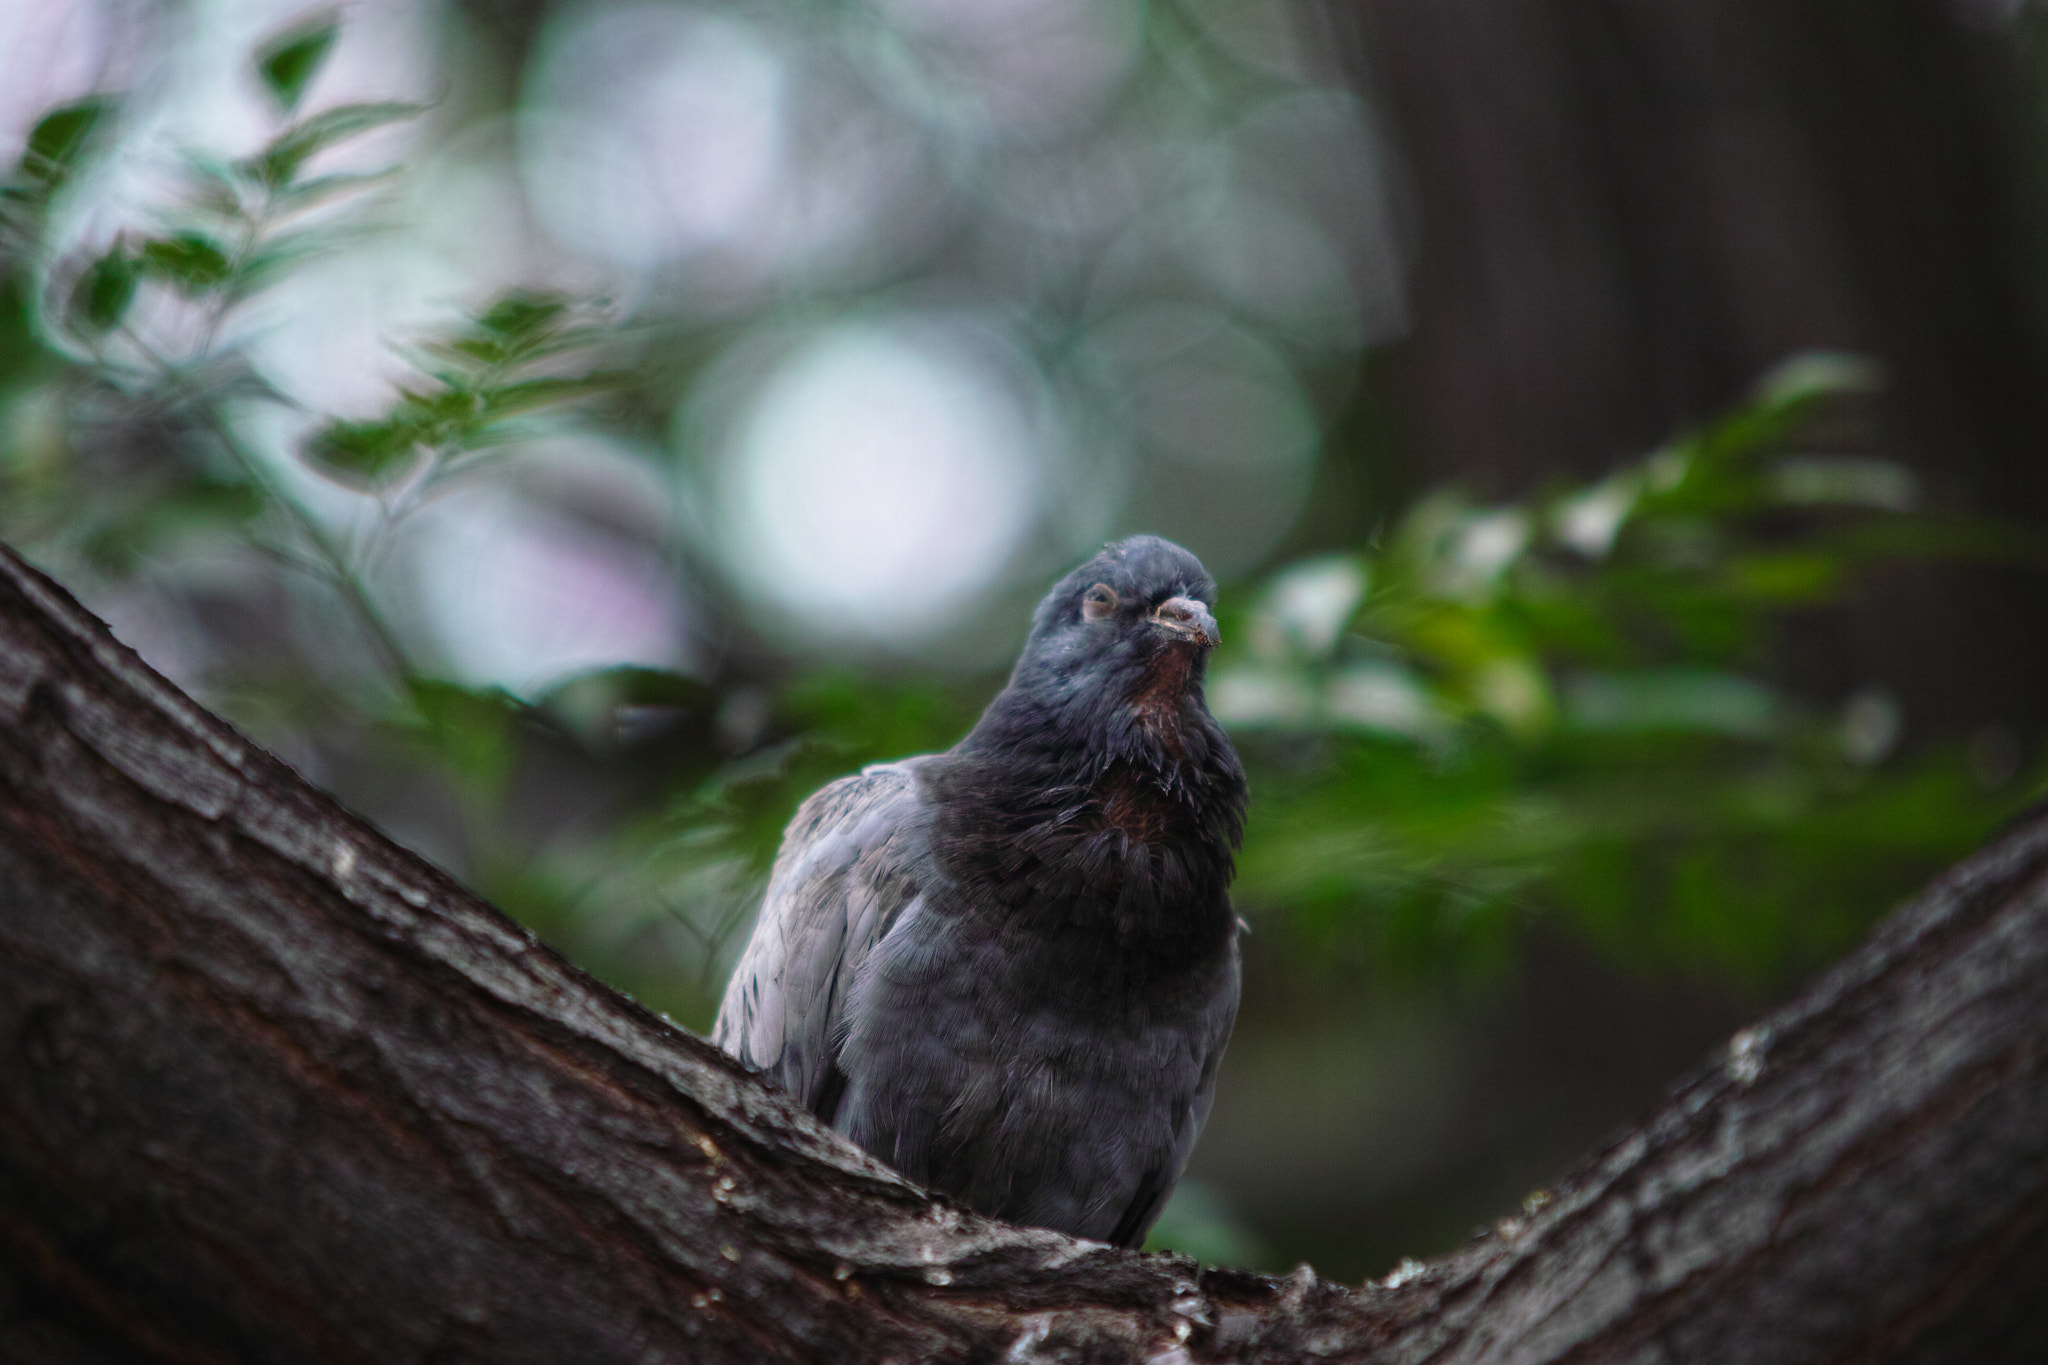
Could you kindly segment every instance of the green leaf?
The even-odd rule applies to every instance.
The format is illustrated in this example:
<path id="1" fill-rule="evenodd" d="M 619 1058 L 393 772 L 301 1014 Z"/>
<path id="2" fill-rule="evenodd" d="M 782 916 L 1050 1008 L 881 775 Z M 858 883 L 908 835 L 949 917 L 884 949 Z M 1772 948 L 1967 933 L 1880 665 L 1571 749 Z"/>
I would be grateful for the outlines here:
<path id="1" fill-rule="evenodd" d="M 518 292 L 500 299 L 464 333 L 420 347 L 424 355 L 452 363 L 459 372 L 473 373 L 479 369 L 497 369 L 600 343 L 617 332 L 582 318 L 567 301 L 548 295 Z"/>
<path id="2" fill-rule="evenodd" d="M 136 267 L 142 275 L 167 281 L 187 293 L 195 293 L 216 287 L 228 279 L 232 271 L 231 263 L 222 248 L 203 234 L 187 231 L 166 239 L 151 240 L 141 247 Z"/>
<path id="3" fill-rule="evenodd" d="M 73 326 L 85 335 L 98 335 L 114 327 L 122 318 L 133 299 L 137 282 L 136 266 L 125 245 L 118 243 L 83 272 L 74 285 L 70 295 L 68 315 Z"/>
<path id="4" fill-rule="evenodd" d="M 295 183 L 278 191 L 273 198 L 273 206 L 280 211 L 294 211 L 306 209 L 340 196 L 368 188 L 391 180 L 396 175 L 396 167 L 367 173 L 340 173 L 315 177 Z"/>
<path id="5" fill-rule="evenodd" d="M 498 301 L 476 322 L 479 329 L 515 342 L 534 339 L 551 327 L 568 309 L 562 300 L 550 296 L 517 292 Z"/>
<path id="6" fill-rule="evenodd" d="M 21 163 L 21 171 L 27 178 L 52 187 L 63 179 L 91 139 L 93 133 L 113 108 L 111 101 L 95 96 L 60 108 L 44 116 L 31 132 Z"/>
<path id="7" fill-rule="evenodd" d="M 190 171 L 191 203 L 206 213 L 222 218 L 238 219 L 244 216 L 245 193 L 248 187 L 245 173 L 241 167 L 204 154 L 188 153 L 186 160 Z"/>
<path id="8" fill-rule="evenodd" d="M 1664 730 L 1687 730 L 1754 739 L 1769 738 L 1779 727 L 1783 718 L 1780 699 L 1770 688 L 1744 675 L 1707 669 L 1681 668 L 1576 674 L 1565 686 L 1566 717 L 1572 726 L 1585 732 L 1634 733 Z"/>
<path id="9" fill-rule="evenodd" d="M 1880 386 L 1876 364 L 1864 357 L 1842 352 L 1808 351 L 1795 354 L 1775 367 L 1758 383 L 1756 403 L 1768 409 L 1781 409 L 1803 404 L 1814 399 L 1874 392 Z"/>
<path id="10" fill-rule="evenodd" d="M 436 391 L 423 392 L 410 390 L 401 391 L 403 406 L 419 426 L 449 430 L 459 427 L 482 415 L 484 401 L 482 395 L 467 389 L 453 386 Z"/>
<path id="11" fill-rule="evenodd" d="M 1778 463 L 1769 473 L 1769 487 L 1779 500 L 1795 505 L 1860 506 L 1888 512 L 1909 512 L 1917 501 L 1913 472 L 1897 462 L 1883 459 L 1834 456 L 1795 456 Z"/>
<path id="12" fill-rule="evenodd" d="M 1739 560 L 1731 566 L 1735 580 L 1742 590 L 1767 602 L 1783 605 L 1823 602 L 1829 599 L 1838 591 L 1844 567 L 1838 557 L 1825 552 L 1809 550 L 1754 554 Z"/>
<path id="13" fill-rule="evenodd" d="M 301 451 L 305 458 L 328 471 L 357 480 L 376 480 L 410 457 L 422 436 L 419 424 L 405 419 L 355 423 L 337 420 L 308 439 Z"/>
<path id="14" fill-rule="evenodd" d="M 543 377 L 489 388 L 483 395 L 485 416 L 493 418 L 510 416 L 546 407 L 588 398 L 600 393 L 624 387 L 631 379 L 630 375 L 620 372 L 599 372 L 579 377 Z"/>
<path id="15" fill-rule="evenodd" d="M 515 726 L 532 711 L 501 688 L 472 688 L 440 679 L 409 678 L 407 689 L 418 722 L 410 728 L 416 743 L 471 789 L 472 797 L 488 799 L 500 791 L 510 770 Z"/>
<path id="16" fill-rule="evenodd" d="M 291 183 L 306 160 L 328 147 L 374 129 L 419 116 L 427 106 L 417 104 L 390 101 L 341 105 L 310 117 L 286 130 L 244 165 L 248 173 L 267 186 L 280 187 Z"/>
<path id="17" fill-rule="evenodd" d="M 288 113 L 295 108 L 330 50 L 338 30 L 338 18 L 332 10 L 291 27 L 267 43 L 257 54 L 257 70 L 282 110 Z"/>
<path id="18" fill-rule="evenodd" d="M 313 228 L 273 234 L 238 263 L 233 273 L 231 295 L 236 298 L 246 297 L 269 285 L 274 276 L 306 260 L 344 248 L 372 234 L 375 228 L 362 225 L 323 225 Z"/>

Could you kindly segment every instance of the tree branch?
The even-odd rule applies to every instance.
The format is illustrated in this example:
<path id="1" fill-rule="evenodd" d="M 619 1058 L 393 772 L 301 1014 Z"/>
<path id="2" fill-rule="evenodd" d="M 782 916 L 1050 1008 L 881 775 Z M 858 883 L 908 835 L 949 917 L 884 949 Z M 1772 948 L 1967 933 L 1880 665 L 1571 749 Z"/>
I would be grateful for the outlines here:
<path id="1" fill-rule="evenodd" d="M 496 912 L 332 803 L 151 672 L 53 584 L 0 550 L 0 1357 L 10 1361 L 759 1361 L 763 1360 L 1274 1361 L 1329 1357 L 1414 1361 L 1993 1359 L 2032 1316 L 2026 1297 L 2048 1267 L 2048 926 L 2041 916 L 2048 822 L 2034 821 L 1952 873 L 1799 1001 L 1751 1031 L 1536 1209 L 1443 1261 L 1361 1289 L 1209 1269 L 996 1223 L 936 1202 L 831 1134 L 714 1049 L 583 975 Z"/>

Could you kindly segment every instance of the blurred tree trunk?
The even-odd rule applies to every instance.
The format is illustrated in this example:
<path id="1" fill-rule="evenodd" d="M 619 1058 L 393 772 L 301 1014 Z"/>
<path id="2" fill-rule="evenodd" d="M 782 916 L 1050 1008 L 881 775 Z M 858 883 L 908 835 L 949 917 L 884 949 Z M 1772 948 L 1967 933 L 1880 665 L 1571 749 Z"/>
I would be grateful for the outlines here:
<path id="1" fill-rule="evenodd" d="M 2048 817 L 2035 819 L 1952 873 L 1799 1000 L 1733 1041 L 1646 1123 L 1463 1252 L 1355 1290 L 1299 1272 L 1281 1281 L 994 1223 L 938 1204 L 834 1137 L 715 1050 L 582 975 L 501 916 L 360 823 L 159 679 L 51 583 L 0 550 L 0 1359 L 16 1362 L 803 1360 L 1292 1361 L 1327 1356 L 1395 1361 L 2020 1361 L 2048 1350 L 2039 1294 L 2048 1278 Z"/>
<path id="2" fill-rule="evenodd" d="M 1410 467 L 1382 490 L 1397 505 L 1419 489 L 1452 479 L 1489 496 L 1518 495 L 1560 476 L 1593 477 L 1728 408 L 1765 369 L 1802 348 L 1848 349 L 1877 359 L 1885 382 L 1879 427 L 1866 444 L 1916 469 L 1930 505 L 2048 524 L 2048 316 L 2042 81 L 2021 40 L 2027 9 L 1983 0 L 1320 0 L 1317 10 L 1338 54 L 1389 121 L 1408 189 L 1413 335 L 1372 362 L 1373 384 Z M 2032 726 L 2048 684 L 2048 619 L 2035 609 L 2041 582 L 1995 571 L 1890 573 L 1850 611 L 1830 614 L 1794 639 L 1802 681 L 1825 696 L 1875 682 L 1903 696 L 1916 734 L 1971 734 L 1990 724 Z"/>

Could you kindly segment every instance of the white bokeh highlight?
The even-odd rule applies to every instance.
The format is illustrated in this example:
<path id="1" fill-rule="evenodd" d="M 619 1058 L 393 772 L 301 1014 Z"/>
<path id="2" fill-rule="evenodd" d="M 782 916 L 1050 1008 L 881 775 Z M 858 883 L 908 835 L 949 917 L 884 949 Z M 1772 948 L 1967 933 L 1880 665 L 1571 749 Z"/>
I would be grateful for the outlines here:
<path id="1" fill-rule="evenodd" d="M 948 328 L 920 323 L 867 322 L 831 328 L 796 346 L 743 403 L 717 472 L 716 510 L 728 561 L 743 582 L 809 631 L 843 640 L 915 641 L 942 628 L 1004 569 L 1035 521 L 1037 444 L 1017 380 L 968 345 L 950 346 Z"/>
<path id="2" fill-rule="evenodd" d="M 774 45 L 758 29 L 723 15 L 672 5 L 639 5 L 574 11 L 544 44 L 530 83 L 532 104 L 520 114 L 521 159 L 537 216 L 562 243 L 625 266 L 643 269 L 738 239 L 762 224 L 784 179 L 786 66 Z"/>
<path id="3" fill-rule="evenodd" d="M 452 676 L 468 684 L 500 686 L 530 700 L 578 673 L 619 665 L 688 668 L 687 634 L 677 575 L 660 543 L 667 533 L 667 503 L 661 479 L 647 462 L 600 439 L 588 437 L 541 446 L 522 459 L 513 479 L 458 483 L 399 524 L 396 562 L 410 577 L 418 618 L 412 625 Z"/>
<path id="4" fill-rule="evenodd" d="M 876 7 L 902 39 L 902 46 L 882 45 L 891 56 L 884 77 L 889 96 L 909 107 L 946 136 L 978 140 L 1048 140 L 1090 119 L 1119 90 L 1139 53 L 1145 22 L 1143 7 L 1131 0 L 880 0 Z"/>

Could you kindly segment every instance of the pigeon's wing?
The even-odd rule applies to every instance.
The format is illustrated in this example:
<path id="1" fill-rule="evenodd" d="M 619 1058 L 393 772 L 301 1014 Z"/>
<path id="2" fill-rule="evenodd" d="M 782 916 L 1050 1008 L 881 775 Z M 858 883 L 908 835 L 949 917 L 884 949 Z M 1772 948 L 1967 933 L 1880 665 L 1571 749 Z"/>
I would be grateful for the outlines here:
<path id="1" fill-rule="evenodd" d="M 805 801 L 786 832 L 751 940 L 726 990 L 712 1035 L 714 1044 L 769 1075 L 825 1122 L 832 1123 L 845 1082 L 836 1062 L 848 992 L 860 963 L 915 897 L 929 813 L 912 772 L 920 759 L 871 767 L 827 786 Z"/>
<path id="2" fill-rule="evenodd" d="M 1230 948 L 1229 969 L 1221 989 L 1214 995 L 1207 1028 L 1201 1031 L 1199 1078 L 1192 1094 L 1176 1116 L 1173 1147 L 1161 1163 L 1146 1170 L 1106 1240 L 1117 1246 L 1139 1247 L 1161 1212 L 1184 1170 L 1212 1108 L 1218 1071 L 1236 1017 L 1241 977 L 1237 950 L 1234 941 Z"/>
<path id="3" fill-rule="evenodd" d="M 1190 1106 L 1176 1135 L 1175 1149 L 1165 1163 L 1145 1171 L 1132 1198 L 1105 1240 L 1114 1245 L 1135 1248 L 1141 1246 L 1152 1225 L 1158 1218 L 1187 1163 L 1213 1102 L 1214 1072 L 1212 1068 L 1201 1089 Z"/>

